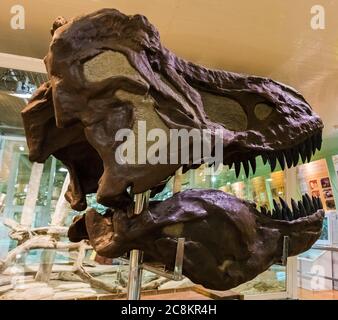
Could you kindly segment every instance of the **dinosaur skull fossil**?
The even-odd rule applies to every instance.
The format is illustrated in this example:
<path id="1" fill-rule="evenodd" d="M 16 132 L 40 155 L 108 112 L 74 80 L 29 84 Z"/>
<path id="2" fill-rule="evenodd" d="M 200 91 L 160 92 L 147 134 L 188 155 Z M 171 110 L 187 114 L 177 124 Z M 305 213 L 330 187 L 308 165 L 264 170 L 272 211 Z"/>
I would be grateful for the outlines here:
<path id="1" fill-rule="evenodd" d="M 100 255 L 115 258 L 132 249 L 141 249 L 154 260 L 160 261 L 173 270 L 177 245 L 177 239 L 181 237 L 186 239 L 184 252 L 183 273 L 193 281 L 206 287 L 218 290 L 226 290 L 250 280 L 273 264 L 281 261 L 283 253 L 283 246 L 284 236 L 288 236 L 289 241 L 288 252 L 289 256 L 293 256 L 309 249 L 321 234 L 324 213 L 319 199 L 304 196 L 297 204 L 293 201 L 292 211 L 282 199 L 282 206 L 276 205 L 272 213 L 265 210 L 258 211 L 253 203 L 239 199 L 222 191 L 197 189 L 184 191 L 161 203 L 150 203 L 149 208 L 132 219 L 128 219 L 126 213 L 121 210 L 108 210 L 104 216 L 92 209 L 75 221 L 69 231 L 69 236 L 72 241 L 79 241 L 83 239 L 89 239 L 95 249 Z"/>
<path id="2" fill-rule="evenodd" d="M 103 255 L 115 257 L 132 248 L 139 248 L 168 264 L 172 263 L 154 245 L 162 243 L 171 257 L 176 233 L 165 236 L 165 229 L 182 222 L 182 233 L 188 240 L 185 273 L 195 281 L 211 287 L 228 288 L 251 278 L 264 270 L 280 257 L 280 243 L 282 235 L 289 235 L 291 240 L 291 253 L 296 254 L 305 250 L 319 237 L 323 214 L 316 200 L 303 202 L 309 206 L 305 209 L 298 205 L 292 209 L 307 213 L 293 221 L 288 221 L 288 208 L 283 201 L 283 209 L 276 210 L 272 217 L 266 217 L 248 203 L 217 191 L 188 191 L 160 204 L 152 205 L 147 213 L 131 220 L 125 214 L 134 202 L 127 191 L 130 186 L 134 194 L 151 189 L 155 193 L 180 166 L 188 170 L 210 160 L 201 156 L 197 164 L 192 152 L 190 139 L 180 145 L 179 153 L 189 149 L 189 162 L 184 162 L 152 163 L 148 161 L 135 163 L 119 163 L 116 158 L 117 149 L 129 142 L 117 140 L 116 133 L 127 128 L 137 136 L 142 122 L 147 123 L 146 134 L 153 129 L 161 129 L 169 138 L 154 150 L 148 142 L 135 151 L 137 159 L 143 151 L 155 158 L 159 150 L 166 150 L 169 158 L 172 143 L 169 132 L 174 129 L 207 130 L 211 133 L 211 152 L 215 153 L 217 136 L 222 139 L 223 164 L 235 167 L 237 176 L 242 165 L 247 175 L 256 170 L 256 157 L 261 156 L 274 170 L 278 161 L 282 168 L 296 166 L 300 160 L 309 161 L 313 153 L 321 147 L 323 123 L 302 96 L 296 90 L 270 79 L 204 68 L 180 58 L 162 46 L 157 30 L 143 15 L 127 16 L 114 9 L 105 9 L 68 21 L 59 17 L 51 30 L 53 37 L 45 62 L 50 80 L 39 88 L 22 114 L 32 161 L 43 162 L 52 154 L 69 168 L 71 180 L 66 197 L 74 209 L 81 211 L 87 209 L 86 194 L 96 193 L 98 202 L 112 209 L 103 217 L 91 210 L 72 227 L 70 236 L 73 240 L 88 236 L 97 251 Z M 200 264 L 202 258 L 208 260 L 207 266 L 216 271 L 214 276 L 199 273 L 193 268 L 194 263 Z M 222 276 L 222 272 L 231 274 L 228 280 Z M 197 234 L 204 234 L 205 240 L 199 239 Z M 217 285 L 218 277 L 224 280 Z M 268 236 L 275 240 L 268 243 Z M 120 239 L 118 245 L 113 238 Z M 216 238 L 222 239 L 218 244 Z"/>
<path id="3" fill-rule="evenodd" d="M 69 195 L 73 208 L 84 210 L 88 172 L 78 166 L 89 166 L 74 159 L 74 143 L 79 143 L 91 159 L 97 159 L 90 166 L 98 165 L 97 170 L 93 170 L 94 180 L 101 174 L 97 192 L 97 201 L 107 206 L 113 206 L 117 196 L 122 194 L 131 185 L 135 193 L 143 192 L 159 184 L 176 171 L 182 164 L 116 164 L 115 151 L 120 143 L 114 139 L 116 132 L 123 127 L 137 131 L 138 120 L 146 121 L 148 129 L 161 127 L 165 132 L 171 129 L 208 129 L 212 132 L 217 129 L 221 130 L 224 150 L 224 164 L 235 165 L 237 174 L 242 164 L 247 173 L 251 167 L 255 170 L 255 158 L 261 154 L 274 170 L 277 158 L 282 166 L 297 164 L 299 156 L 308 160 L 321 142 L 322 122 L 299 93 L 289 87 L 266 78 L 241 75 L 229 72 L 209 70 L 179 58 L 161 45 L 158 31 L 142 16 L 127 16 L 115 10 L 105 9 L 67 22 L 57 19 L 65 24 L 56 29 L 45 61 L 50 81 L 33 100 L 36 109 L 44 105 L 55 112 L 55 118 L 46 125 L 43 117 L 40 129 L 31 127 L 30 108 L 24 110 L 23 115 L 30 147 L 30 157 L 32 161 L 43 161 L 52 153 L 58 152 L 69 168 L 72 180 Z M 53 146 L 47 146 L 44 131 L 55 131 Z M 61 150 L 60 146 L 67 146 L 70 151 Z M 76 135 L 76 141 L 65 132 Z M 40 101 L 40 95 L 46 96 L 46 100 Z M 183 144 L 182 149 L 189 146 Z"/>

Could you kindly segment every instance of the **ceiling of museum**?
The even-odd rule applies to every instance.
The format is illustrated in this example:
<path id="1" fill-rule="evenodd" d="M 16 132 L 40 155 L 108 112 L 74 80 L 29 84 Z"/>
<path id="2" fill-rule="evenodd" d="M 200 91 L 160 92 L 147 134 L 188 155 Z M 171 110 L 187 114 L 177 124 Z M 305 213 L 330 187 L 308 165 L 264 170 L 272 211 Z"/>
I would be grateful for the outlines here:
<path id="1" fill-rule="evenodd" d="M 63 0 L 1 0 L 0 25 L 0 52 L 40 58 L 46 53 L 50 39 L 49 31 L 53 20 L 59 15 L 70 17 L 105 7 L 114 7 L 127 14 L 141 13 L 147 16 L 152 23 L 156 25 L 160 32 L 163 44 L 177 54 L 192 61 L 209 67 L 270 77 L 295 87 L 303 94 L 321 116 L 326 124 L 325 136 L 338 135 L 338 131 L 333 128 L 338 122 L 337 114 L 338 96 L 338 20 L 336 16 L 338 9 L 338 0 L 261 0 L 257 1 L 237 0 Z M 26 30 L 12 30 L 10 26 L 11 13 L 9 8 L 19 3 L 24 6 L 26 13 Z M 325 30 L 312 30 L 311 25 L 311 6 L 320 4 L 325 8 Z M 2 100 L 0 93 L 0 105 Z"/>
<path id="2" fill-rule="evenodd" d="M 20 113 L 26 104 L 27 100 L 16 96 L 11 95 L 16 93 L 16 87 L 21 80 L 21 83 L 26 81 L 35 88 L 39 87 L 43 83 L 47 80 L 46 74 L 44 74 L 19 70 L 3 68 L 0 67 L 0 133 L 7 134 L 23 134 L 23 127 Z"/>

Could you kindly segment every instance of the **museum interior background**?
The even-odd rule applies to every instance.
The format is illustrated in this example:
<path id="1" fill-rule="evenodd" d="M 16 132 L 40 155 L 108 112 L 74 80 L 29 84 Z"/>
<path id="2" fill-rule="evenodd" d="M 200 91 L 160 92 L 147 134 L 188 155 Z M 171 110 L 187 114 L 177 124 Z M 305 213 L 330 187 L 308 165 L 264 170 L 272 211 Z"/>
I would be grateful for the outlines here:
<path id="1" fill-rule="evenodd" d="M 49 224 L 59 198 L 68 171 L 52 156 L 44 165 L 32 164 L 28 159 L 28 153 L 20 113 L 34 90 L 47 79 L 42 59 L 50 42 L 49 28 L 57 15 L 70 17 L 105 7 L 114 7 L 128 14 L 140 13 L 146 15 L 159 29 L 163 43 L 173 51 L 183 57 L 207 67 L 264 76 L 288 84 L 301 92 L 321 117 L 325 126 L 322 150 L 316 154 L 310 163 L 282 172 L 278 166 L 273 173 L 260 160 L 256 174 L 244 179 L 243 171 L 237 179 L 234 170 L 225 167 L 216 172 L 201 168 L 182 175 L 182 188 L 213 188 L 222 190 L 271 208 L 273 200 L 281 196 L 299 197 L 304 192 L 321 197 L 326 214 L 322 236 L 312 249 L 296 258 L 289 259 L 287 266 L 274 266 L 268 271 L 246 284 L 234 289 L 246 298 L 272 298 L 295 297 L 316 291 L 333 292 L 338 290 L 338 106 L 338 46 L 338 20 L 335 15 L 338 10 L 338 3 L 334 1 L 307 1 L 263 0 L 256 2 L 232 0 L 176 0 L 64 1 L 34 0 L 18 1 L 2 0 L 0 16 L 0 260 L 18 244 L 8 237 L 8 229 L 2 223 L 5 218 L 12 218 L 19 222 L 27 218 L 27 196 L 32 185 L 38 186 L 35 207 L 29 218 L 30 223 L 35 229 Z M 16 265 L 10 271 L 17 276 L 25 267 L 38 268 L 41 260 L 41 250 L 33 250 L 25 257 L 18 257 Z M 9 9 L 18 2 L 25 8 L 25 30 L 13 30 L 10 25 L 11 14 Z M 325 29 L 313 30 L 310 25 L 311 7 L 316 4 L 322 4 L 325 9 Z M 123 268 L 120 262 L 103 260 L 88 251 L 88 260 L 110 267 Z M 69 265 L 73 258 L 69 253 L 58 254 L 55 258 L 55 266 Z M 172 180 L 156 199 L 162 200 L 172 195 Z M 88 196 L 89 205 L 96 208 L 95 196 Z M 70 223 L 75 212 L 69 210 L 66 225 Z"/>

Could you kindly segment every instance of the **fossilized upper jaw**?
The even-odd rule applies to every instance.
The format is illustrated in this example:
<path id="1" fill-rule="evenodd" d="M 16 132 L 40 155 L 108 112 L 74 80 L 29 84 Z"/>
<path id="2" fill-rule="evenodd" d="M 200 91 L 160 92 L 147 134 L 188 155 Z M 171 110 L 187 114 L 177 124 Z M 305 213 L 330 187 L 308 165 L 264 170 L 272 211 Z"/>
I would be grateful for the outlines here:
<path id="1" fill-rule="evenodd" d="M 300 142 L 291 144 L 285 143 L 277 148 L 265 148 L 262 146 L 249 146 L 251 145 L 239 147 L 239 144 L 234 143 L 238 149 L 233 148 L 230 144 L 229 149 L 225 149 L 224 153 L 226 156 L 224 159 L 224 164 L 229 165 L 229 168 L 235 167 L 236 176 L 238 177 L 242 166 L 247 177 L 249 177 L 250 167 L 254 175 L 256 171 L 256 157 L 261 156 L 264 164 L 269 164 L 271 168 L 271 172 L 275 170 L 278 163 L 279 163 L 282 170 L 297 166 L 301 160 L 303 163 L 310 162 L 312 155 L 314 155 L 316 151 L 321 149 L 322 141 L 322 128 L 320 128 L 308 134 L 302 133 L 303 139 L 296 139 L 301 141 Z"/>
<path id="2" fill-rule="evenodd" d="M 127 16 L 115 10 L 106 9 L 69 21 L 59 20 L 52 29 L 55 33 L 48 53 L 45 59 L 51 85 L 39 92 L 47 92 L 47 97 L 36 96 L 30 105 L 47 103 L 48 120 L 34 117 L 32 111 L 24 120 L 30 147 L 34 158 L 43 161 L 50 154 L 55 154 L 60 149 L 69 151 L 78 142 L 91 145 L 101 160 L 104 172 L 100 179 L 95 174 L 91 180 L 100 184 L 98 191 L 98 201 L 109 206 L 116 204 L 115 197 L 124 193 L 129 186 L 134 186 L 134 192 L 141 192 L 154 187 L 172 175 L 181 164 L 162 166 L 150 164 L 130 166 L 115 164 L 114 154 L 117 144 L 113 137 L 118 129 L 127 128 L 136 131 L 136 120 L 146 120 L 149 129 L 159 128 L 168 133 L 168 129 L 222 129 L 224 147 L 223 164 L 234 165 L 237 176 L 242 165 L 247 176 L 251 167 L 254 174 L 256 167 L 256 157 L 261 155 L 264 161 L 270 163 L 273 171 L 278 161 L 283 168 L 297 165 L 299 158 L 308 161 L 316 149 L 320 149 L 322 124 L 303 97 L 293 89 L 270 79 L 227 72 L 207 69 L 180 58 L 162 46 L 157 30 L 142 16 Z M 84 186 L 79 183 L 81 172 L 72 171 L 73 193 L 73 207 L 84 209 Z M 32 129 L 39 120 L 41 124 L 37 131 Z M 199 166 L 188 163 L 184 169 Z M 53 127 L 47 125 L 53 121 Z M 64 163 L 70 159 L 63 158 Z"/>

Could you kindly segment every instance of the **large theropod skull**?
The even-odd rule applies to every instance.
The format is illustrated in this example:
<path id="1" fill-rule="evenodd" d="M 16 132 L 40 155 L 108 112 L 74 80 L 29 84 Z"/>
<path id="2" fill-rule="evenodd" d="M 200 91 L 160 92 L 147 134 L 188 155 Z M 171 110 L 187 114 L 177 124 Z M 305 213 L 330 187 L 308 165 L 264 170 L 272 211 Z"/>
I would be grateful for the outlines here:
<path id="1" fill-rule="evenodd" d="M 190 138 L 180 144 L 176 162 L 171 162 L 173 141 L 171 133 L 174 128 L 198 132 L 206 129 L 210 134 L 210 155 L 215 155 L 217 137 L 222 143 L 222 163 L 234 167 L 238 176 L 242 164 L 247 175 L 256 169 L 256 157 L 261 156 L 274 170 L 278 161 L 282 168 L 296 166 L 300 159 L 307 162 L 321 145 L 322 122 L 302 96 L 292 88 L 267 78 L 243 75 L 230 72 L 206 69 L 180 58 L 161 45 L 159 34 L 143 15 L 127 16 L 114 9 L 105 9 L 94 13 L 76 18 L 69 22 L 60 18 L 53 24 L 53 38 L 45 61 L 50 81 L 40 87 L 22 114 L 32 161 L 43 162 L 52 154 L 63 162 L 69 169 L 71 180 L 66 196 L 73 208 L 80 211 L 86 208 L 86 194 L 97 192 L 97 202 L 112 208 L 103 216 L 91 210 L 70 228 L 70 240 L 89 238 L 96 250 L 105 256 L 116 257 L 133 248 L 140 248 L 153 257 L 167 264 L 175 249 L 175 238 L 183 236 L 187 239 L 184 271 L 192 280 L 214 288 L 228 288 L 250 279 L 266 269 L 280 258 L 281 236 L 288 235 L 291 240 L 290 254 L 297 254 L 309 248 L 320 235 L 323 213 L 320 203 L 315 199 L 304 198 L 302 202 L 293 205 L 292 212 L 283 200 L 280 208 L 277 203 L 274 212 L 259 213 L 251 204 L 218 191 L 187 191 L 160 204 L 154 203 L 137 218 L 127 218 L 127 212 L 132 203 L 128 188 L 137 193 L 151 189 L 155 192 L 182 165 L 185 171 L 211 159 L 201 154 L 197 163 Z M 141 129 L 150 135 L 152 129 L 160 129 L 168 138 L 154 144 L 137 139 L 135 152 L 132 156 L 137 162 L 119 162 L 116 156 L 119 148 L 127 148 L 130 141 L 117 139 L 117 134 L 124 129 L 138 137 Z M 209 273 L 193 267 L 203 256 Z M 189 162 L 183 162 L 182 153 L 188 149 Z M 159 154 L 164 154 L 167 162 L 156 163 Z"/>

